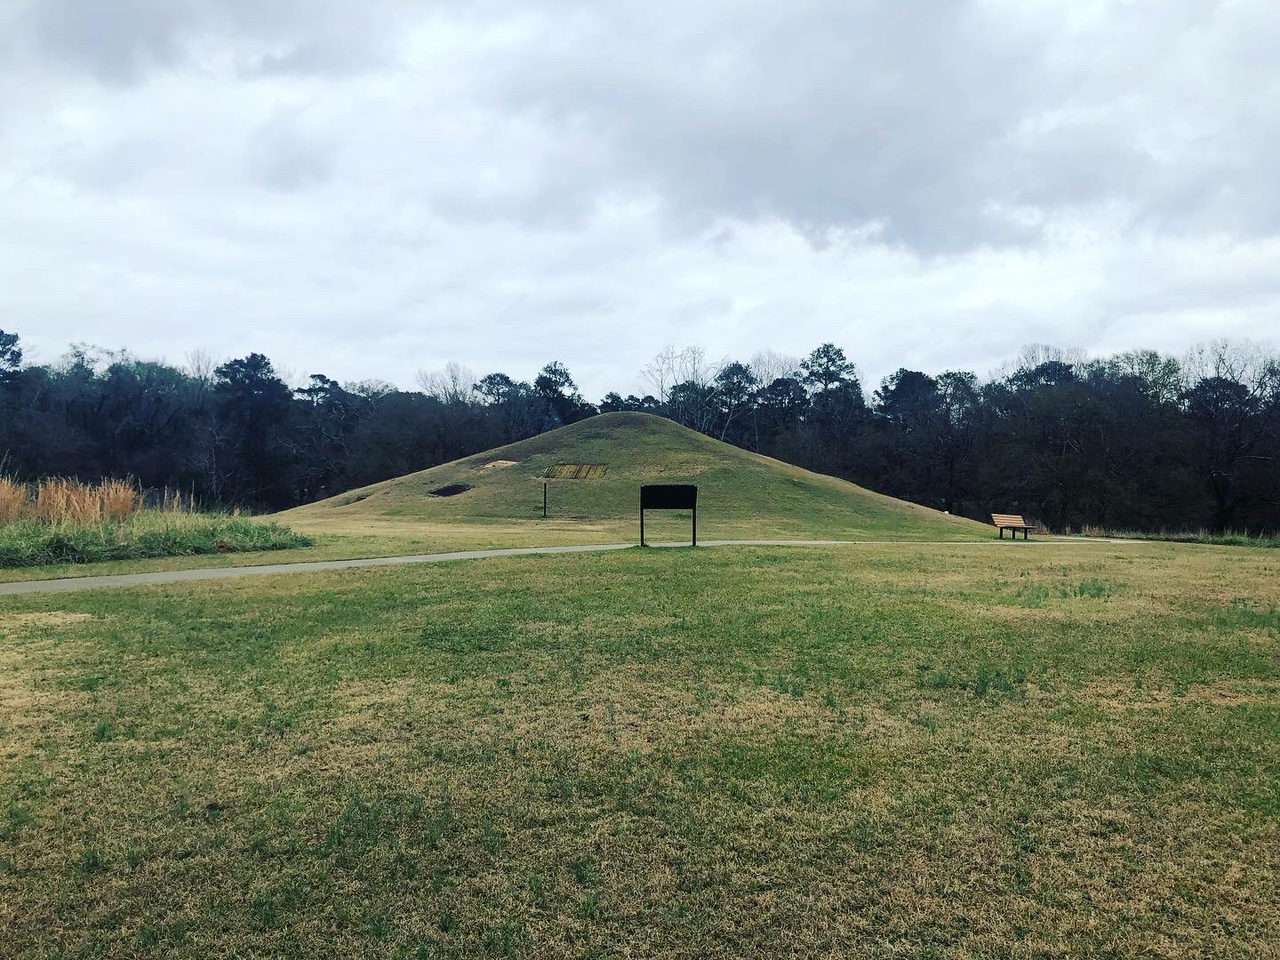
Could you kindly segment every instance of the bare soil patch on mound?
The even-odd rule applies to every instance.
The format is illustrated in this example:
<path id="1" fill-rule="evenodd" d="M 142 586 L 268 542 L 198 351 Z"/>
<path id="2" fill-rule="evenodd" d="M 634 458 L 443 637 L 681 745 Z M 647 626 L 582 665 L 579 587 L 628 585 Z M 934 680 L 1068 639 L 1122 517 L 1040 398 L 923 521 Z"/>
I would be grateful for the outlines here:
<path id="1" fill-rule="evenodd" d="M 429 495 L 433 497 L 449 497 L 458 495 L 472 489 L 471 485 L 463 483 L 455 483 L 439 487 L 429 491 Z"/>

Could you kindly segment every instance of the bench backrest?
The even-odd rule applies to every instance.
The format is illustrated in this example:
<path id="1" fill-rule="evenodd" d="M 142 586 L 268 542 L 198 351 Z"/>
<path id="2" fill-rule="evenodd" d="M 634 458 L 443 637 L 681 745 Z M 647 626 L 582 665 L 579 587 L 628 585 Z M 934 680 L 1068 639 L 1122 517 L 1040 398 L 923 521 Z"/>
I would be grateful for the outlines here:
<path id="1" fill-rule="evenodd" d="M 1011 527 L 1025 527 L 1029 526 L 1020 515 L 1014 515 L 992 514 L 992 523 L 998 527 L 1010 528 Z"/>

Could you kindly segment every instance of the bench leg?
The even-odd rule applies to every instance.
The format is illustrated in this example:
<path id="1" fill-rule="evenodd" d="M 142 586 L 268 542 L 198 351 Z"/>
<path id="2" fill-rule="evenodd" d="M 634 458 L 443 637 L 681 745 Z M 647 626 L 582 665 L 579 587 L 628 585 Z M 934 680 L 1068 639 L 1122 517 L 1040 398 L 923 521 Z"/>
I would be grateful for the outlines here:
<path id="1" fill-rule="evenodd" d="M 1002 528 L 998 528 L 998 534 L 1000 539 L 1003 539 L 1003 528 L 1001 527 Z"/>

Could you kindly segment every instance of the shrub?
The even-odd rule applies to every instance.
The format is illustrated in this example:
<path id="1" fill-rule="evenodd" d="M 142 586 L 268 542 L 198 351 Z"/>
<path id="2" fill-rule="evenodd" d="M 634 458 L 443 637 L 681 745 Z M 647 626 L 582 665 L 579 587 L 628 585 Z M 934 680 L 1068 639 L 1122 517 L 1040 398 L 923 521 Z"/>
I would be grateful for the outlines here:
<path id="1" fill-rule="evenodd" d="M 313 543 L 310 539 L 277 524 L 217 515 L 171 515 L 156 511 L 139 513 L 125 521 L 76 526 L 67 524 L 49 525 L 29 520 L 0 526 L 0 567 L 18 567 L 237 552 L 265 551 L 306 547 Z"/>
<path id="2" fill-rule="evenodd" d="M 1268 548 L 1280 548 L 1280 535 L 1263 533 L 1252 535 L 1247 532 L 1231 531 L 1216 533 L 1206 530 L 1117 531 L 1098 527 L 1086 526 L 1081 529 L 1080 535 L 1086 537 L 1163 541 L 1225 546 L 1238 546 Z"/>

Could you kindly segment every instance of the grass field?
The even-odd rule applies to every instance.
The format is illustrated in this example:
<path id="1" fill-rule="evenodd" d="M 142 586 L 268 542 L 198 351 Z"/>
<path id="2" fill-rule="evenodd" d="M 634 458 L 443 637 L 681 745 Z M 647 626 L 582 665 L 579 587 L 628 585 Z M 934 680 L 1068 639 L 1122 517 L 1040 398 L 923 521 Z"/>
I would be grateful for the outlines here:
<path id="1" fill-rule="evenodd" d="M 1271 551 L 1171 545 L 1033 544 L 658 551 L 518 559 L 0 600 L 0 953 L 17 956 L 1065 956 L 1275 956 L 1280 939 L 1280 559 Z"/>

